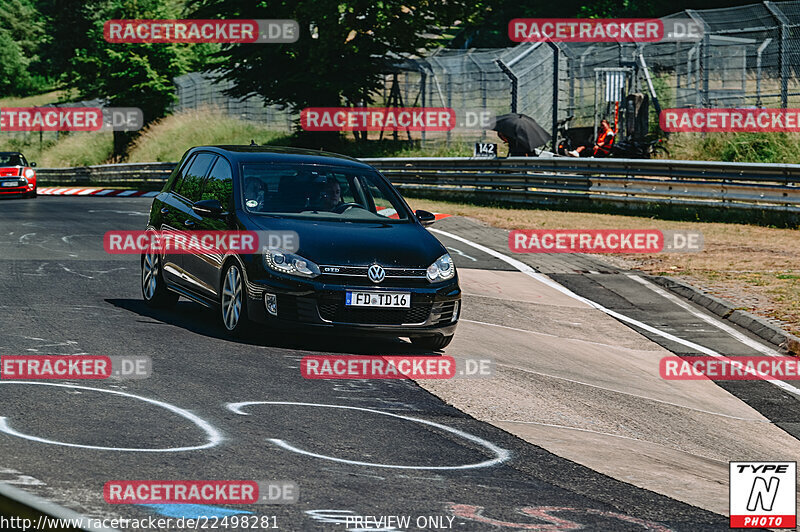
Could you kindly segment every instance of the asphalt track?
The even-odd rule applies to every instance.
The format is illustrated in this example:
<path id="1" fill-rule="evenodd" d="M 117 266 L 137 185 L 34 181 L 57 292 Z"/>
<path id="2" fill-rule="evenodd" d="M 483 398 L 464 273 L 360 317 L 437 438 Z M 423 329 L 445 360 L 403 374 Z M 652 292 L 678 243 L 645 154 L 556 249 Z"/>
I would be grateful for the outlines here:
<path id="1" fill-rule="evenodd" d="M 53 354 L 149 355 L 153 361 L 153 374 L 149 379 L 43 383 L 0 382 L 0 479 L 88 516 L 141 518 L 233 514 L 274 516 L 279 530 L 345 530 L 346 516 L 437 516 L 442 524 L 370 530 L 726 530 L 727 460 L 797 460 L 800 404 L 796 395 L 767 382 L 718 383 L 663 381 L 657 376 L 658 359 L 673 352 L 693 353 L 691 341 L 727 355 L 759 354 L 755 341 L 732 335 L 631 277 L 589 257 L 513 256 L 536 270 L 531 275 L 498 255 L 509 256 L 505 232 L 453 217 L 433 226 L 457 262 L 465 294 L 462 322 L 447 355 L 491 357 L 497 361 L 495 379 L 412 382 L 395 380 L 349 381 L 303 380 L 299 370 L 300 357 L 311 354 L 419 354 L 403 341 L 382 342 L 254 331 L 242 341 L 227 340 L 213 312 L 183 299 L 173 311 L 151 311 L 140 298 L 138 257 L 103 253 L 102 236 L 108 229 L 143 229 L 151 200 L 144 198 L 41 197 L 36 200 L 0 201 L 0 355 Z M 110 505 L 103 500 L 103 484 L 119 480 L 293 480 L 301 490 L 297 504 L 211 507 Z M 579 299 L 581 295 L 607 310 L 635 318 L 642 326 L 625 324 Z"/>

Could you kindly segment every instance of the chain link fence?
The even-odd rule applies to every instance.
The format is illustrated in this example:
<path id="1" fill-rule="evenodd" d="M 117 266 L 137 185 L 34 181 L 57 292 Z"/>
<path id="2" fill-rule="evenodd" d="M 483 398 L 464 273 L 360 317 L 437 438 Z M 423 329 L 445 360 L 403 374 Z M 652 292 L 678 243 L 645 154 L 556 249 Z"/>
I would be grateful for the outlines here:
<path id="1" fill-rule="evenodd" d="M 687 10 L 664 18 L 669 19 L 691 19 L 704 28 L 704 37 L 696 42 L 624 43 L 559 43 L 555 54 L 554 46 L 544 43 L 525 43 L 506 49 L 437 50 L 424 58 L 397 59 L 385 74 L 383 88 L 373 99 L 376 105 L 440 106 L 458 109 L 489 109 L 498 114 L 518 112 L 531 116 L 547 130 L 552 130 L 554 119 L 575 115 L 572 125 L 593 126 L 602 117 L 613 119 L 617 110 L 608 93 L 609 84 L 620 84 L 622 97 L 633 92 L 656 97 L 661 108 L 682 107 L 800 107 L 800 0 L 792 0 L 710 10 Z M 176 111 L 212 106 L 247 120 L 255 120 L 290 132 L 297 116 L 273 106 L 264 106 L 258 98 L 239 100 L 222 95 L 227 84 L 215 82 L 209 75 L 193 73 L 175 79 L 178 96 Z M 401 133 L 399 138 L 416 138 L 428 143 L 462 139 L 482 140 L 494 133 L 458 129 L 451 132 Z"/>
<path id="2" fill-rule="evenodd" d="M 176 90 L 176 103 L 173 108 L 173 112 L 177 112 L 207 108 L 214 108 L 239 119 L 259 122 L 277 130 L 289 132 L 293 131 L 293 121 L 296 117 L 287 109 L 282 109 L 278 106 L 266 106 L 260 98 L 254 97 L 244 99 L 228 97 L 223 92 L 232 87 L 233 82 L 219 79 L 212 74 L 194 72 L 174 78 L 174 83 Z"/>

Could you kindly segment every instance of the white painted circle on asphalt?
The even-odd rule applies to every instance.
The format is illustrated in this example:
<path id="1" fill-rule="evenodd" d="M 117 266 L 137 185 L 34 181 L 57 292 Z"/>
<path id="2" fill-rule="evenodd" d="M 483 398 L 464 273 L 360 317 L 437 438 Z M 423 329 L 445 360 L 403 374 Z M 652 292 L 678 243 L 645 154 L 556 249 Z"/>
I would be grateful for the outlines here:
<path id="1" fill-rule="evenodd" d="M 454 466 L 413 466 L 386 464 L 348 460 L 310 452 L 296 447 L 280 439 L 268 439 L 274 444 L 284 449 L 308 456 L 346 464 L 373 467 L 400 469 L 429 470 L 455 470 L 479 468 L 497 465 L 510 459 L 511 453 L 483 439 L 463 431 L 433 422 L 425 420 L 367 408 L 337 405 L 295 402 L 269 401 L 249 401 L 251 402 L 227 403 L 227 408 L 235 413 L 242 415 L 251 415 L 242 411 L 244 407 L 255 405 L 280 405 L 303 406 L 323 408 L 334 408 L 367 412 L 391 417 L 423 424 L 445 431 L 482 446 L 496 455 L 495 458 L 477 463 Z"/>
<path id="2" fill-rule="evenodd" d="M 161 407 L 190 421 L 206 433 L 207 442 L 201 445 L 169 448 L 124 448 L 86 445 L 55 441 L 18 432 L 10 427 L 6 417 L 0 417 L 0 432 L 32 441 L 62 446 L 99 450 L 134 452 L 175 452 L 201 450 L 215 447 L 224 439 L 220 432 L 205 420 L 188 411 L 168 403 L 125 392 L 70 384 L 52 383 L 32 381 L 0 381 L 0 385 L 19 384 L 46 386 L 84 390 L 106 393 L 131 398 Z"/>

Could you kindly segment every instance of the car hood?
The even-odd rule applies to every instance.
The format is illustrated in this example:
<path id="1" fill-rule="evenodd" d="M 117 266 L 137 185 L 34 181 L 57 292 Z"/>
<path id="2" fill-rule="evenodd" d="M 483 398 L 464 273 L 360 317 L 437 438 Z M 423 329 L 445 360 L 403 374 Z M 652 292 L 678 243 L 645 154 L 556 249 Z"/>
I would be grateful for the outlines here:
<path id="1" fill-rule="evenodd" d="M 298 254 L 320 265 L 341 265 L 364 266 L 376 263 L 389 267 L 426 268 L 446 251 L 444 246 L 422 226 L 414 223 L 341 222 L 250 216 L 250 229 L 268 231 L 295 231 L 299 238 Z"/>
<path id="2" fill-rule="evenodd" d="M 22 167 L 18 166 L 0 166 L 0 177 L 8 177 L 17 176 L 21 175 L 20 171 Z"/>

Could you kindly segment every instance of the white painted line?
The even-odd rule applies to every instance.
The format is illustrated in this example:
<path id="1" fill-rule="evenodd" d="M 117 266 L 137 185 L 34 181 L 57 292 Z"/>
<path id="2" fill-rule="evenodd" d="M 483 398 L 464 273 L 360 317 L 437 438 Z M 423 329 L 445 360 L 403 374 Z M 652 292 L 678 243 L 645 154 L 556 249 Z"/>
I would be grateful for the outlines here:
<path id="1" fill-rule="evenodd" d="M 656 293 L 680 306 L 698 318 L 722 330 L 727 333 L 738 341 L 768 356 L 777 357 L 785 357 L 782 354 L 762 344 L 716 318 L 699 311 L 688 303 L 682 300 L 677 296 L 670 293 L 638 275 L 627 273 L 628 277 L 648 288 Z"/>
<path id="2" fill-rule="evenodd" d="M 733 365 L 740 366 L 747 372 L 752 373 L 740 363 L 732 359 L 728 358 L 713 350 L 690 341 L 686 340 L 604 307 L 600 304 L 578 295 L 544 275 L 535 271 L 532 267 L 518 260 L 487 247 L 451 233 L 431 228 L 429 231 L 457 240 L 484 252 L 503 261 L 544 284 L 574 299 L 585 303 L 608 315 L 671 341 L 677 343 L 706 355 L 723 360 Z M 800 396 L 800 389 L 783 381 L 766 379 L 766 375 L 760 372 L 755 372 L 759 377 L 789 393 Z"/>
<path id="3" fill-rule="evenodd" d="M 83 189 L 76 195 L 89 195 L 98 190 L 96 189 Z"/>
<path id="4" fill-rule="evenodd" d="M 506 461 L 510 458 L 511 454 L 508 450 L 503 449 L 483 439 L 463 431 L 430 421 L 367 408 L 338 405 L 295 402 L 269 401 L 250 401 L 237 403 L 227 403 L 227 408 L 233 412 L 242 415 L 251 415 L 241 410 L 246 406 L 262 404 L 269 405 L 285 405 L 343 409 L 367 412 L 391 417 L 423 424 L 445 431 L 477 444 L 487 449 L 497 456 L 492 459 L 477 463 L 454 466 L 409 466 L 356 461 L 338 458 L 314 453 L 300 449 L 280 439 L 268 439 L 272 443 L 282 448 L 304 455 L 336 462 L 362 466 L 401 469 L 428 470 L 458 470 L 479 468 L 497 465 Z"/>
<path id="5" fill-rule="evenodd" d="M 133 190 L 126 190 L 117 194 L 118 197 L 129 196 L 133 194 L 135 194 L 139 191 Z"/>
<path id="6" fill-rule="evenodd" d="M 78 444 L 55 441 L 18 432 L 9 426 L 7 417 L 0 417 L 0 432 L 35 442 L 86 449 L 133 452 L 175 452 L 199 450 L 215 447 L 224 440 L 220 433 L 205 420 L 188 411 L 168 403 L 121 391 L 68 384 L 51 383 L 35 381 L 2 380 L 0 385 L 16 384 L 48 386 L 100 392 L 136 399 L 163 408 L 180 416 L 190 421 L 205 432 L 207 439 L 207 443 L 194 446 L 167 448 L 121 448 Z"/>
<path id="7" fill-rule="evenodd" d="M 160 192 L 156 191 L 150 191 L 152 192 L 147 192 L 140 197 L 153 197 L 157 196 Z"/>
<path id="8" fill-rule="evenodd" d="M 113 192 L 115 191 L 112 189 L 106 189 L 100 191 L 93 195 L 103 196 Z"/>

